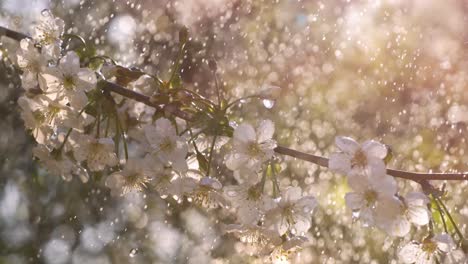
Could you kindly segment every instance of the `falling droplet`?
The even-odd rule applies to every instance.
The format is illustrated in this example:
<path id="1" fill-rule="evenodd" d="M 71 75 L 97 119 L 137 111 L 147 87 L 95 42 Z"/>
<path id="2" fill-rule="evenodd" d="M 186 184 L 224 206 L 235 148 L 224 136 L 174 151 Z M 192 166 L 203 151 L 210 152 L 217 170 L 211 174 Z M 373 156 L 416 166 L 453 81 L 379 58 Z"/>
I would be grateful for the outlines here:
<path id="1" fill-rule="evenodd" d="M 45 17 L 47 17 L 51 16 L 51 13 L 49 9 L 44 9 L 41 11 L 41 15 Z"/>
<path id="2" fill-rule="evenodd" d="M 265 108 L 270 109 L 274 107 L 275 103 L 275 101 L 270 99 L 264 99 L 262 100 L 264 107 L 267 107 Z"/>
<path id="3" fill-rule="evenodd" d="M 137 255 L 138 251 L 138 249 L 136 248 L 132 248 L 129 253 L 129 257 L 133 258 L 134 257 Z"/>

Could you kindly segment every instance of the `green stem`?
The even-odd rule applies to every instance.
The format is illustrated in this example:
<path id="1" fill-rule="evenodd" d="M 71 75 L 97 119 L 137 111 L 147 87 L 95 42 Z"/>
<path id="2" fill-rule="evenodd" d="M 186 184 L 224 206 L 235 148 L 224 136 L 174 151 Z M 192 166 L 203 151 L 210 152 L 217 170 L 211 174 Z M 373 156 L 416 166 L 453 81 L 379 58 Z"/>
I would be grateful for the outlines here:
<path id="1" fill-rule="evenodd" d="M 120 119 L 119 119 L 117 110 L 115 107 L 115 115 L 117 128 L 119 135 L 122 139 L 124 148 L 125 158 L 127 161 L 129 156 L 128 153 L 128 148 L 126 139 L 125 135 L 125 131 L 123 129 Z"/>
<path id="2" fill-rule="evenodd" d="M 179 49 L 177 57 L 177 62 L 176 60 L 175 65 L 172 73 L 168 83 L 172 83 L 173 79 L 174 79 L 176 74 L 179 70 L 180 64 L 181 64 L 180 62 L 183 58 L 183 54 L 185 46 L 185 43 L 182 43 L 179 47 Z"/>
<path id="3" fill-rule="evenodd" d="M 251 95 L 249 96 L 244 97 L 240 98 L 239 98 L 230 103 L 226 106 L 226 109 L 228 109 L 244 100 L 257 98 L 258 99 L 262 99 L 262 96 L 258 95 Z"/>
<path id="4" fill-rule="evenodd" d="M 435 202 L 435 203 L 437 206 L 439 213 L 440 214 L 444 229 L 444 230 L 447 234 L 449 233 L 445 219 L 444 214 L 445 216 L 445 214 L 439 203 L 436 199 L 433 198 Z"/>
<path id="5" fill-rule="evenodd" d="M 216 133 L 213 137 L 212 143 L 211 145 L 209 157 L 208 164 L 207 174 L 206 177 L 209 177 L 211 169 L 211 165 L 213 156 L 213 153 L 217 137 L 217 135 Z"/>
<path id="6" fill-rule="evenodd" d="M 463 241 L 464 239 L 464 237 L 462 233 L 459 229 L 457 225 L 451 215 L 449 211 L 445 205 L 439 197 L 436 197 L 440 204 L 443 208 L 447 215 L 450 221 L 454 227 L 460 239 L 460 241 Z"/>

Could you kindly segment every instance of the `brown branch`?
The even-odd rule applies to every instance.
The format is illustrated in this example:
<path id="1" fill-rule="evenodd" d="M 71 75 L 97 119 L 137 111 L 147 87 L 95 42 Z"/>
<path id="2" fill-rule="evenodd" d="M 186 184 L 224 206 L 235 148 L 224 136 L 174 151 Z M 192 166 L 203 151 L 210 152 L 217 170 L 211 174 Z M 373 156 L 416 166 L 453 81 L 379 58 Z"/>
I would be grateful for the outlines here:
<path id="1" fill-rule="evenodd" d="M 156 108 L 158 110 L 163 110 L 175 116 L 188 121 L 192 121 L 192 117 L 187 113 L 169 105 L 162 107 L 160 105 L 153 103 L 149 97 L 126 88 L 114 83 L 102 79 L 99 83 L 101 88 L 106 91 L 112 92 Z M 404 171 L 401 170 L 387 169 L 387 174 L 397 178 L 401 178 L 411 180 L 420 183 L 423 187 L 428 184 L 427 180 L 468 180 L 468 172 L 464 173 L 420 173 Z M 314 155 L 302 152 L 282 146 L 278 146 L 273 150 L 277 153 L 289 156 L 316 164 L 324 167 L 328 167 L 328 159 L 324 157 Z M 18 41 L 24 38 L 31 38 L 26 35 L 0 26 L 0 36 L 5 36 Z"/>

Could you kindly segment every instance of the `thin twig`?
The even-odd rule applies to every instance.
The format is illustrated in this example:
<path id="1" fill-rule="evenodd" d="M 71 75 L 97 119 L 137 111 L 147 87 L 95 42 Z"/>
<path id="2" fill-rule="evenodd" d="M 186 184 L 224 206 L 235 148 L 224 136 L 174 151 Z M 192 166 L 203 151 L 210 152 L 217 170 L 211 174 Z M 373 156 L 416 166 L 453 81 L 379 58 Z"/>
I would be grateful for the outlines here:
<path id="1" fill-rule="evenodd" d="M 155 108 L 158 110 L 163 110 L 173 115 L 189 122 L 193 121 L 193 116 L 190 114 L 174 107 L 166 107 L 162 108 L 160 105 L 152 103 L 149 97 L 133 91 L 114 83 L 102 79 L 99 83 L 101 88 L 106 91 L 116 93 Z M 419 183 L 429 180 L 468 180 L 468 172 L 460 173 L 420 173 L 391 169 L 387 169 L 387 174 L 397 178 L 412 180 Z M 274 150 L 276 153 L 289 156 L 316 164 L 324 167 L 328 167 L 328 158 L 323 157 L 302 152 L 278 145 Z M 24 38 L 30 38 L 29 36 L 0 26 L 0 36 L 2 35 L 18 41 Z"/>

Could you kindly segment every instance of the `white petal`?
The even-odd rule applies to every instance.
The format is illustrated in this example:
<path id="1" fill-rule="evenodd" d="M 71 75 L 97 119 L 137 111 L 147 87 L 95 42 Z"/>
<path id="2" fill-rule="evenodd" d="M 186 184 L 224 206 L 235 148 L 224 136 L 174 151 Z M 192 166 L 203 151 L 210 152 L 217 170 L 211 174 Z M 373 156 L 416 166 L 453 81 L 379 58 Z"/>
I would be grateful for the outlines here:
<path id="1" fill-rule="evenodd" d="M 404 237 L 405 236 L 410 232 L 411 226 L 410 222 L 405 218 L 403 217 L 399 217 L 393 221 L 392 224 L 392 229 L 390 233 L 388 233 L 394 236 Z"/>
<path id="2" fill-rule="evenodd" d="M 332 170 L 332 171 L 343 174 L 345 175 L 349 173 L 351 169 L 350 156 L 344 153 L 333 153 L 330 155 L 328 167 Z"/>
<path id="3" fill-rule="evenodd" d="M 66 93 L 72 107 L 76 109 L 80 109 L 80 110 L 84 108 L 88 102 L 88 99 L 84 91 L 80 90 L 74 91 L 68 91 L 68 89 Z"/>
<path id="4" fill-rule="evenodd" d="M 434 237 L 431 239 L 437 243 L 438 249 L 444 252 L 448 252 L 455 248 L 455 244 L 451 236 L 445 233 L 441 233 L 434 236 Z"/>
<path id="5" fill-rule="evenodd" d="M 422 250 L 419 244 L 418 244 L 411 242 L 399 250 L 398 254 L 399 260 L 403 263 L 410 264 L 415 263 Z"/>
<path id="6" fill-rule="evenodd" d="M 361 194 L 353 192 L 349 193 L 346 193 L 345 198 L 346 206 L 352 210 L 359 210 L 364 204 L 364 198 Z"/>
<path id="7" fill-rule="evenodd" d="M 407 215 L 410 221 L 415 224 L 421 226 L 425 225 L 429 223 L 429 213 L 427 207 L 423 206 L 410 206 L 408 209 Z"/>
<path id="8" fill-rule="evenodd" d="M 294 201 L 299 200 L 302 196 L 302 191 L 300 187 L 288 187 L 285 192 L 282 196 L 285 201 Z"/>
<path id="9" fill-rule="evenodd" d="M 176 135 L 176 130 L 175 128 L 169 119 L 164 118 L 160 118 L 155 122 L 155 126 L 159 137 L 164 137 L 166 136 L 171 137 L 175 137 Z"/>
<path id="10" fill-rule="evenodd" d="M 398 189 L 397 184 L 395 180 L 392 176 L 384 175 L 385 176 L 377 177 L 372 177 L 369 182 L 370 182 L 373 188 L 374 189 L 383 195 L 392 196 L 396 193 Z"/>
<path id="11" fill-rule="evenodd" d="M 275 131 L 274 123 L 270 120 L 263 120 L 259 125 L 258 130 L 257 128 L 258 136 L 257 141 L 259 142 L 263 142 L 272 139 L 273 135 Z"/>
<path id="12" fill-rule="evenodd" d="M 80 61 L 78 55 L 73 51 L 69 51 L 60 61 L 59 67 L 64 74 L 65 75 L 69 75 L 74 76 L 80 69 Z"/>
<path id="13" fill-rule="evenodd" d="M 243 143 L 251 142 L 256 140 L 256 134 L 254 128 L 249 124 L 248 124 L 245 123 L 240 125 L 235 129 L 233 137 L 234 137 L 234 142 L 238 142 Z"/>
<path id="14" fill-rule="evenodd" d="M 385 158 L 387 154 L 387 150 L 386 146 L 376 141 L 370 140 L 363 142 L 362 147 L 363 151 L 369 156 L 375 157 L 380 159 L 384 159 Z"/>
<path id="15" fill-rule="evenodd" d="M 405 201 L 408 205 L 413 206 L 428 206 L 426 205 L 430 202 L 428 198 L 424 193 L 418 192 L 409 192 L 405 197 Z"/>
<path id="16" fill-rule="evenodd" d="M 384 162 L 378 158 L 370 157 L 368 160 L 369 177 L 380 177 L 386 175 L 386 166 Z"/>
<path id="17" fill-rule="evenodd" d="M 92 70 L 85 68 L 79 70 L 77 74 L 78 80 L 77 84 L 77 89 L 82 89 L 86 91 L 88 91 L 94 88 L 96 84 L 97 80 L 96 75 Z"/>
<path id="18" fill-rule="evenodd" d="M 296 207 L 298 208 L 299 213 L 305 214 L 306 215 L 310 215 L 314 209 L 317 205 L 318 204 L 316 199 L 312 196 L 305 196 L 298 200 L 298 201 L 295 206 Z"/>
<path id="19" fill-rule="evenodd" d="M 227 155 L 226 156 L 226 165 L 229 169 L 234 171 L 240 169 L 246 165 L 249 160 L 249 158 L 248 156 L 243 154 L 232 153 Z"/>
<path id="20" fill-rule="evenodd" d="M 351 173 L 352 174 L 348 174 L 347 179 L 348 184 L 353 190 L 357 192 L 361 192 L 361 193 L 368 190 L 370 187 L 369 179 L 366 175 Z"/>
<path id="21" fill-rule="evenodd" d="M 345 137 L 339 136 L 335 138 L 335 143 L 340 150 L 346 153 L 351 155 L 355 153 L 360 147 L 360 145 L 353 139 L 349 137 Z"/>

